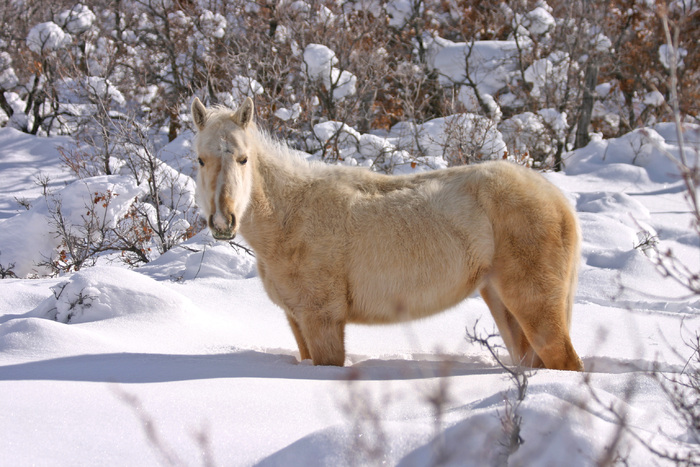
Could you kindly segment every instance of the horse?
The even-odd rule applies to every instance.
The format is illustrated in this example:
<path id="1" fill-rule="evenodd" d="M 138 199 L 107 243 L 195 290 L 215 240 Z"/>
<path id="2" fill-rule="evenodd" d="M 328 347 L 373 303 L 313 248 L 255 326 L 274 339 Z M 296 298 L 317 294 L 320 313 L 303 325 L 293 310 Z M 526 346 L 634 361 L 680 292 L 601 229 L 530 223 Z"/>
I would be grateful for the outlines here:
<path id="1" fill-rule="evenodd" d="M 583 365 L 572 344 L 569 332 L 580 257 L 580 228 L 570 203 L 554 185 L 534 171 L 503 160 L 405 175 L 385 175 L 363 168 L 309 162 L 256 126 L 253 101 L 248 97 L 236 110 L 218 106 L 207 108 L 195 97 L 190 110 L 196 130 L 194 145 L 199 165 L 196 180 L 196 200 L 214 239 L 228 241 L 240 233 L 255 253 L 259 275 L 270 299 L 284 310 L 302 360 L 311 359 L 314 365 L 345 365 L 344 329 L 347 323 L 382 324 L 418 319 L 446 310 L 478 290 L 488 306 L 514 364 L 560 370 L 583 370 Z"/>

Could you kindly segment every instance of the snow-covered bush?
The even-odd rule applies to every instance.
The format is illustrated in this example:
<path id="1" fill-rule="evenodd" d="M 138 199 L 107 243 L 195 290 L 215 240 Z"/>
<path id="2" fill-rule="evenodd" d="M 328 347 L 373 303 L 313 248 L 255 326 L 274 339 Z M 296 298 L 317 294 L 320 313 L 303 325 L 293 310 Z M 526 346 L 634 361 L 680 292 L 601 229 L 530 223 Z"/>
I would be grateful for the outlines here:
<path id="1" fill-rule="evenodd" d="M 355 94 L 357 78 L 351 73 L 345 70 L 341 70 L 335 67 L 338 61 L 334 52 L 322 45 L 318 44 L 310 44 L 303 50 L 304 61 L 307 67 L 307 73 L 312 80 L 318 80 L 326 91 L 330 92 L 330 100 L 342 100 Z"/>
<path id="2" fill-rule="evenodd" d="M 70 9 L 62 12 L 57 15 L 54 21 L 70 34 L 80 34 L 86 32 L 93 24 L 96 18 L 95 14 L 85 5 L 78 3 Z"/>
<path id="3" fill-rule="evenodd" d="M 37 25 L 30 30 L 26 40 L 27 47 L 33 52 L 40 55 L 64 48 L 70 41 L 70 37 L 55 22 L 49 21 Z"/>
<path id="4" fill-rule="evenodd" d="M 212 103 L 234 104 L 242 95 L 256 95 L 260 115 L 275 131 L 302 147 L 314 125 L 325 120 L 341 121 L 364 133 L 412 118 L 416 123 L 465 111 L 496 119 L 551 108 L 566 115 L 566 131 L 554 139 L 552 145 L 570 148 L 580 115 L 585 71 L 592 62 L 600 68 L 596 85 L 608 84 L 614 91 L 597 97 L 591 128 L 612 136 L 668 118 L 666 86 L 663 77 L 668 71 L 670 51 L 660 37 L 656 11 L 646 3 L 636 3 L 634 8 L 552 0 L 528 4 L 494 5 L 471 1 L 439 2 L 284 2 L 277 5 L 236 1 L 218 5 L 193 4 L 186 7 L 173 2 L 148 1 L 68 5 L 54 14 L 33 1 L 9 4 L 5 31 L 0 36 L 0 62 L 0 107 L 5 115 L 0 121 L 33 133 L 73 133 L 75 128 L 65 123 L 65 101 L 55 91 L 57 81 L 98 77 L 113 83 L 137 118 L 153 126 L 167 128 L 167 139 L 174 140 L 188 122 L 187 107 L 194 93 Z M 698 70 L 697 31 L 689 27 L 693 9 L 673 7 L 668 12 L 681 29 L 679 46 L 674 53 L 679 62 L 683 114 L 698 117 Z M 28 60 L 31 55 L 15 53 L 23 49 L 41 58 Z M 404 75 L 412 67 L 413 84 Z M 240 89 L 241 79 L 247 80 L 245 90 Z"/>
<path id="5" fill-rule="evenodd" d="M 484 117 L 472 114 L 456 114 L 448 117 L 435 119 L 429 121 L 420 126 L 417 131 L 417 148 L 427 156 L 432 157 L 441 157 L 453 166 L 462 165 L 485 160 L 500 159 L 505 155 L 507 149 L 500 133 L 492 121 Z"/>
<path id="6" fill-rule="evenodd" d="M 272 134 L 319 159 L 334 163 L 360 165 L 387 172 L 405 172 L 504 158 L 560 169 L 566 153 L 579 141 L 576 134 L 602 133 L 604 137 L 618 136 L 668 119 L 669 89 L 666 82 L 671 58 L 677 58 L 682 119 L 697 119 L 699 96 L 697 30 L 689 26 L 693 13 L 687 8 L 671 7 L 668 14 L 679 28 L 679 45 L 671 50 L 660 37 L 656 12 L 648 2 L 635 3 L 634 8 L 558 0 L 495 4 L 471 1 L 251 2 L 239 0 L 221 3 L 141 1 L 68 3 L 52 11 L 31 0 L 10 3 L 2 13 L 5 27 L 0 33 L 0 123 L 39 135 L 69 134 L 75 142 L 62 148 L 63 159 L 78 177 L 127 174 L 148 192 L 132 209 L 132 226 L 149 225 L 158 239 L 152 251 L 163 251 L 196 229 L 184 194 L 187 183 L 163 168 L 158 156 L 169 142 L 191 141 L 189 105 L 195 94 L 209 104 L 236 106 L 245 95 L 256 99 L 257 121 Z M 647 146 L 641 147 L 635 163 L 642 164 Z M 192 171 L 187 160 L 174 168 Z"/>
<path id="7" fill-rule="evenodd" d="M 194 94 L 211 103 L 234 106 L 245 96 L 255 97 L 259 123 L 297 148 L 328 161 L 364 165 L 383 171 L 416 170 L 504 157 L 531 158 L 543 165 L 554 165 L 573 144 L 584 95 L 584 73 L 591 61 L 599 64 L 599 75 L 592 89 L 591 129 L 611 137 L 666 118 L 667 86 L 655 76 L 668 72 L 668 48 L 652 31 L 656 23 L 654 10 L 642 2 L 631 9 L 550 0 L 530 4 L 496 5 L 471 2 L 284 2 L 275 5 L 236 1 L 218 5 L 148 1 L 65 5 L 54 12 L 32 7 L 33 1 L 8 5 L 6 27 L 0 36 L 0 123 L 38 134 L 68 133 L 76 138 L 76 145 L 63 147 L 64 159 L 80 177 L 129 172 L 138 183 L 148 179 L 138 167 L 166 143 L 186 134 L 191 99 Z M 688 12 L 679 7 L 670 13 L 682 30 L 676 56 L 682 60 L 680 75 L 683 115 L 696 116 L 697 48 L 690 47 L 698 32 L 687 27 Z M 126 136 L 132 126 L 147 129 L 150 149 Z M 141 214 L 147 219 L 170 214 L 144 207 Z"/>

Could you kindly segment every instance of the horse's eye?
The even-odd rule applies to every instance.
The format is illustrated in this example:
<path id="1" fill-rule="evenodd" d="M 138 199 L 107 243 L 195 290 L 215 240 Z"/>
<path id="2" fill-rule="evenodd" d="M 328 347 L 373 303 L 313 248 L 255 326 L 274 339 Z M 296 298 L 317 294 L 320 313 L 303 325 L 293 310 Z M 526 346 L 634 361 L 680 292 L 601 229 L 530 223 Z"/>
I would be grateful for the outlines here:
<path id="1" fill-rule="evenodd" d="M 199 165 L 203 167 L 204 165 L 204 161 L 200 158 L 198 158 L 198 161 Z"/>
<path id="2" fill-rule="evenodd" d="M 249 158 L 245 157 L 238 161 L 239 162 L 239 164 L 244 165 L 247 163 L 248 159 Z"/>

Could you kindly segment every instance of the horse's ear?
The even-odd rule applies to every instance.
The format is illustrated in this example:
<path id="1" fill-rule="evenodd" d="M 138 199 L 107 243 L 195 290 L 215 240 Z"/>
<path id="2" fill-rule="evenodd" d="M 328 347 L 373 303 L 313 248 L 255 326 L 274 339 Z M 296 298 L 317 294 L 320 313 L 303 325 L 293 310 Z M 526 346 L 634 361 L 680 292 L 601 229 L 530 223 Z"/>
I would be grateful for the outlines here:
<path id="1" fill-rule="evenodd" d="M 204 129 L 207 117 L 207 113 L 205 107 L 199 99 L 195 97 L 192 103 L 191 108 L 192 117 L 196 127 L 200 131 Z"/>
<path id="2" fill-rule="evenodd" d="M 253 120 L 254 106 L 253 100 L 248 96 L 241 105 L 236 111 L 234 115 L 234 121 L 242 128 L 246 128 L 251 122 Z"/>

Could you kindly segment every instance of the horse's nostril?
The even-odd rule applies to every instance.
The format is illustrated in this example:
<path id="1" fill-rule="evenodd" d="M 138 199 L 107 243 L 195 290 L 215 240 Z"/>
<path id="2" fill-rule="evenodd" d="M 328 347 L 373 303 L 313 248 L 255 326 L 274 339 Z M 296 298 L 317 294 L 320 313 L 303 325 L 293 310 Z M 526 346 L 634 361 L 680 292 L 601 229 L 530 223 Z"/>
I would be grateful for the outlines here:
<path id="1" fill-rule="evenodd" d="M 215 213 L 210 215 L 208 219 L 208 226 L 212 231 L 225 232 L 231 232 L 235 229 L 236 225 L 236 218 L 234 214 L 224 214 L 220 212 Z"/>

